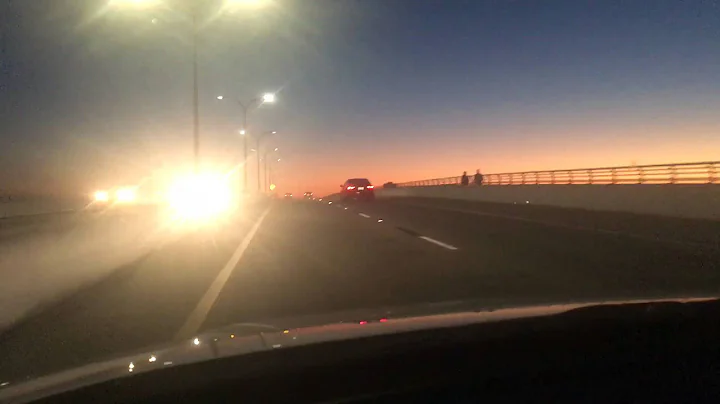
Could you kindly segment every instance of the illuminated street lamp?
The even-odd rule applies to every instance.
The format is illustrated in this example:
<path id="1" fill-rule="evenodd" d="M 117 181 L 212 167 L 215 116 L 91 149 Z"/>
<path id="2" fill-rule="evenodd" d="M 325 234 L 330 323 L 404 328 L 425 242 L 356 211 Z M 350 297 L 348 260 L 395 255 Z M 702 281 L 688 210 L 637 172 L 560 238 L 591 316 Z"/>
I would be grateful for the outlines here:
<path id="1" fill-rule="evenodd" d="M 264 94 L 262 99 L 263 103 L 274 103 L 275 101 L 275 94 L 271 93 L 268 93 Z"/>
<path id="2" fill-rule="evenodd" d="M 199 114 L 198 79 L 198 55 L 197 57 L 199 26 L 198 21 L 201 10 L 199 6 L 205 2 L 198 1 L 191 1 L 187 9 L 173 9 L 177 12 L 182 12 L 192 20 L 192 47 L 193 69 L 193 133 L 194 145 L 193 143 L 195 173 L 199 171 Z M 139 8 L 146 9 L 164 4 L 162 0 L 109 0 L 109 6 L 113 7 L 132 8 Z M 257 7 L 266 4 L 268 0 L 225 0 L 220 12 L 235 11 L 239 8 Z M 269 103 L 274 101 L 274 95 L 267 99 Z M 219 101 L 223 99 L 223 96 L 218 96 Z M 156 18 L 151 21 L 156 24 Z M 266 100 L 265 95 L 262 100 Z"/>
<path id="3" fill-rule="evenodd" d="M 242 128 L 240 131 L 241 135 L 245 135 L 247 127 L 247 116 L 249 111 L 263 104 L 271 104 L 276 102 L 276 95 L 273 93 L 264 93 L 262 96 L 253 98 L 248 102 L 244 102 L 238 99 L 237 102 L 242 111 Z M 243 136 L 243 162 L 247 162 L 247 152 L 248 148 L 247 141 L 247 137 Z M 247 169 L 243 169 L 243 185 L 242 187 L 243 191 L 247 191 Z M 217 100 L 223 100 L 224 96 L 218 96 Z M 259 139 L 258 141 L 258 149 L 259 147 Z"/>

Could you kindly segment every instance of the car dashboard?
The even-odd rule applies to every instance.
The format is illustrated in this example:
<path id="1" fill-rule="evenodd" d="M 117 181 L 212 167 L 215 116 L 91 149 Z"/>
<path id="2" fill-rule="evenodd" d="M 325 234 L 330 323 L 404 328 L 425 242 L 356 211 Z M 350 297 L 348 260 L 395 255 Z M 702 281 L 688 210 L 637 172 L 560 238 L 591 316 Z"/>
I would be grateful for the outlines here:
<path id="1" fill-rule="evenodd" d="M 720 309 L 717 301 L 690 304 L 674 303 L 578 309 L 552 316 L 535 317 L 321 343 L 225 358 L 136 375 L 54 396 L 46 402 L 169 402 L 191 401 L 214 402 L 444 402 L 598 402 L 720 402 L 720 324 L 717 320 Z"/>

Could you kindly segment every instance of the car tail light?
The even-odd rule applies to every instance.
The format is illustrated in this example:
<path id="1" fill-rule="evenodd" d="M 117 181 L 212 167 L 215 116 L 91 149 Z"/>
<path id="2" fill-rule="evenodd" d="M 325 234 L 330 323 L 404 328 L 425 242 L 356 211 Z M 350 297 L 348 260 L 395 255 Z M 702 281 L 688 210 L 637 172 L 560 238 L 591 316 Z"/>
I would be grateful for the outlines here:
<path id="1" fill-rule="evenodd" d="M 365 188 L 370 189 L 374 189 L 374 186 L 373 185 L 369 185 Z"/>
<path id="2" fill-rule="evenodd" d="M 351 190 L 355 189 L 355 186 L 349 186 L 348 185 L 347 190 Z"/>

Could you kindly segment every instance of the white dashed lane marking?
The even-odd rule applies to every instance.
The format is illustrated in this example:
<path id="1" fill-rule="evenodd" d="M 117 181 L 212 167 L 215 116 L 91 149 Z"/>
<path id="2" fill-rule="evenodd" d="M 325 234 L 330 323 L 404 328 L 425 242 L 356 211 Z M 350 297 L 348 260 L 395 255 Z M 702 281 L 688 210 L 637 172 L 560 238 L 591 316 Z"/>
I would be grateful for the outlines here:
<path id="1" fill-rule="evenodd" d="M 452 250 L 457 250 L 457 247 L 447 244 L 429 237 L 423 236 L 419 236 L 419 238 L 447 249 Z"/>
<path id="2" fill-rule="evenodd" d="M 401 227 L 396 227 L 397 229 L 406 233 L 410 235 L 421 239 L 449 250 L 458 250 L 458 248 L 454 246 L 434 239 L 426 236 L 422 236 L 422 235 L 410 229 L 405 228 Z M 359 216 L 366 218 L 371 218 L 371 216 L 364 213 L 358 213 Z M 385 221 L 381 218 L 378 218 L 377 222 L 382 223 Z M 344 209 L 348 209 L 346 206 Z"/>

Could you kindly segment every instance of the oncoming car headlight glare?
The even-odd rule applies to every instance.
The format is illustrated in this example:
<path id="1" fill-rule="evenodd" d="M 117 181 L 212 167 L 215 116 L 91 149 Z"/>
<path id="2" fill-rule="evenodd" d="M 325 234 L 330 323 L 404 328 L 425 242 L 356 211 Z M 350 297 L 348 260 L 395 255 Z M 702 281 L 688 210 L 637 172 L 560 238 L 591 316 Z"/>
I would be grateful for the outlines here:
<path id="1" fill-rule="evenodd" d="M 109 199 L 109 195 L 107 191 L 105 191 L 99 190 L 94 193 L 94 200 L 98 202 L 107 202 Z"/>
<path id="2" fill-rule="evenodd" d="M 229 211 L 232 205 L 232 193 L 228 182 L 224 175 L 207 175 L 195 175 L 179 179 L 172 184 L 168 192 L 168 203 L 175 217 L 182 219 L 209 219 Z"/>
<path id="3" fill-rule="evenodd" d="M 136 197 L 136 195 L 135 190 L 134 190 L 130 188 L 121 188 L 116 191 L 116 201 L 126 203 L 135 201 Z"/>

